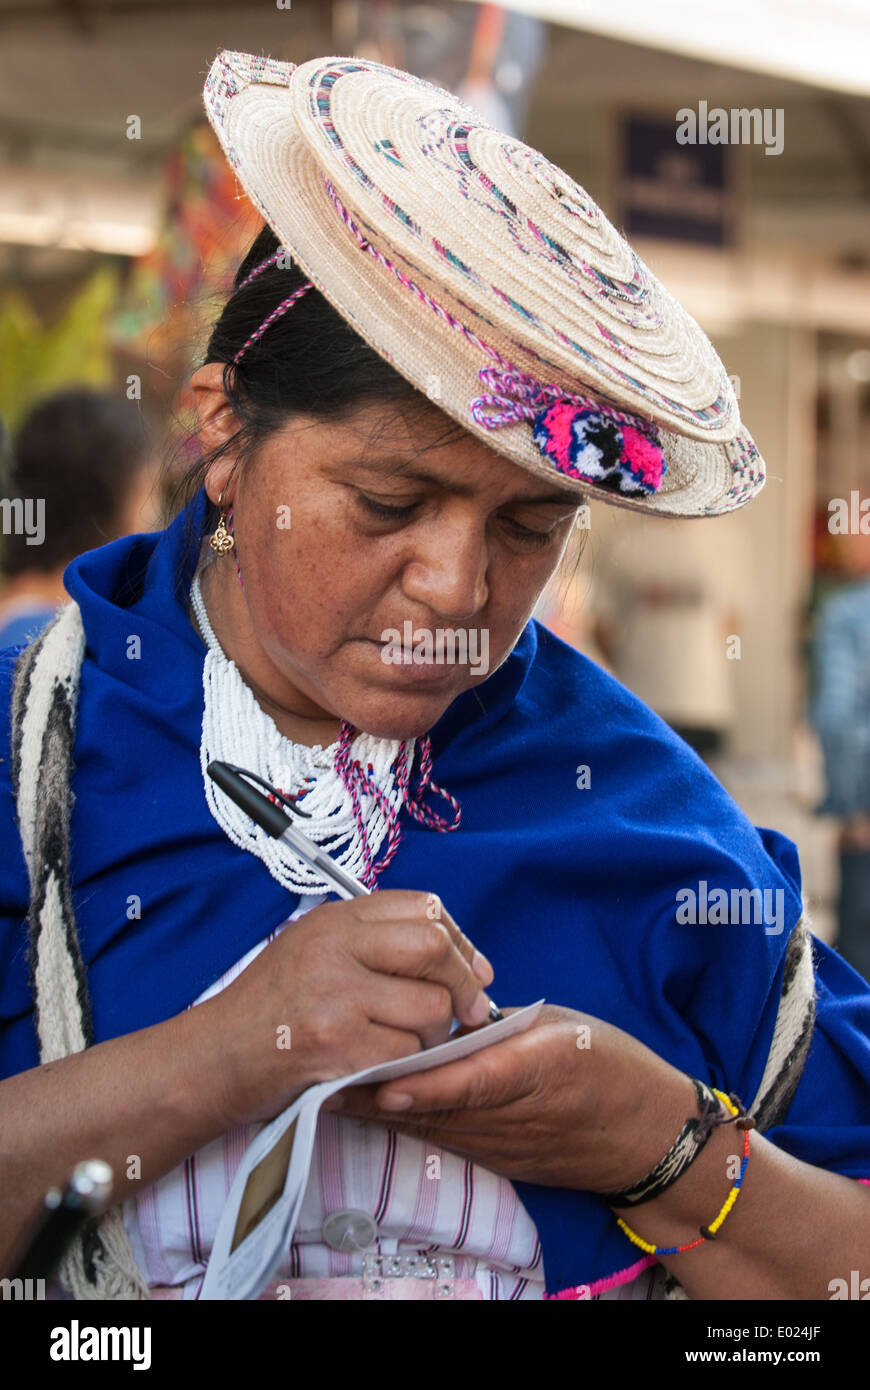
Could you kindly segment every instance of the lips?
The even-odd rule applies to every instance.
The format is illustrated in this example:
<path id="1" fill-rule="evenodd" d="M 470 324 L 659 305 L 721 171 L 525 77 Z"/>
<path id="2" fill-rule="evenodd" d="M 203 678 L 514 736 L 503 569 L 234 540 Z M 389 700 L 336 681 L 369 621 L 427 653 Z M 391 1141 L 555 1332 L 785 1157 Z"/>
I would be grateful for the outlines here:
<path id="1" fill-rule="evenodd" d="M 451 684 L 455 673 L 463 669 L 460 665 L 445 663 L 428 663 L 380 661 L 383 670 L 394 676 L 395 680 L 402 683 L 413 683 L 437 685 Z M 365 638 L 364 641 L 377 649 L 379 655 L 392 644 L 387 640 Z"/>

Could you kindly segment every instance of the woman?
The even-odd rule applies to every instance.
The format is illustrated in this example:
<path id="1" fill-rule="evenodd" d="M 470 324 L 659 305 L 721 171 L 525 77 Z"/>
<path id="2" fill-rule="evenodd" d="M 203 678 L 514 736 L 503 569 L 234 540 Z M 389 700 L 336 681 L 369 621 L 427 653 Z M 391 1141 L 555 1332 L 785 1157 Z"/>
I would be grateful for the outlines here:
<path id="1" fill-rule="evenodd" d="M 755 831 L 693 753 L 621 685 L 528 619 L 588 495 L 665 514 L 716 514 L 757 493 L 764 476 L 715 353 L 576 185 L 429 84 L 357 59 L 294 65 L 223 53 L 208 76 L 207 109 L 235 166 L 267 216 L 193 378 L 203 455 L 185 508 L 163 533 L 120 541 L 75 561 L 65 576 L 73 602 L 35 649 L 5 659 L 13 695 L 11 774 L 4 784 L 2 1124 L 20 1139 L 1 1188 L 7 1250 L 45 1189 L 86 1153 L 112 1162 L 123 1201 L 65 1263 L 64 1280 L 78 1297 L 197 1296 L 231 1179 L 256 1128 L 313 1083 L 426 1048 L 487 1017 L 490 986 L 502 1007 L 548 999 L 534 1027 L 471 1058 L 373 1090 L 349 1089 L 322 1116 L 303 1211 L 268 1297 L 404 1297 L 444 1289 L 455 1297 L 828 1297 L 829 1280 L 866 1261 L 870 994 L 857 976 L 820 943 L 809 945 L 794 847 L 775 831 Z M 307 810 L 306 832 L 378 892 L 351 902 L 325 902 L 328 886 L 221 797 L 204 770 L 215 757 L 252 769 Z M 29 976 L 21 934 L 30 901 Z M 437 230 L 422 238 L 422 203 Z"/>

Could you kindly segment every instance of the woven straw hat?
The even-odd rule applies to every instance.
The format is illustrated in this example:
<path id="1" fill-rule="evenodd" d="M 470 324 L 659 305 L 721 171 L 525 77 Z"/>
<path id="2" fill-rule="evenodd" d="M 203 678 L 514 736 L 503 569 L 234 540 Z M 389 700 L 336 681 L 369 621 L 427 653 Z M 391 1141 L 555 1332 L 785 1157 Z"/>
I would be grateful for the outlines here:
<path id="1" fill-rule="evenodd" d="M 203 93 L 207 114 L 244 190 L 309 279 L 366 341 L 443 410 L 498 453 L 550 482 L 609 503 L 672 516 L 705 516 L 734 510 L 755 497 L 764 484 L 764 463 L 744 427 L 726 370 L 703 331 L 644 265 L 583 188 L 534 149 L 498 130 L 457 97 L 406 72 L 355 57 L 325 57 L 299 65 L 225 50 L 213 61 Z"/>

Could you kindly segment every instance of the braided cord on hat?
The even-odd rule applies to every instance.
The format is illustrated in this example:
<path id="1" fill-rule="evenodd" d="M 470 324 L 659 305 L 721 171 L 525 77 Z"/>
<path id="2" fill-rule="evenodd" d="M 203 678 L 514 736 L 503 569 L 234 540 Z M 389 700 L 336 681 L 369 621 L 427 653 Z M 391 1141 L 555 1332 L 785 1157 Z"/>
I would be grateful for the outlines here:
<path id="1" fill-rule="evenodd" d="M 327 196 L 363 251 L 374 258 L 417 298 L 498 365 L 482 367 L 477 371 L 482 384 L 492 389 L 470 401 L 470 411 L 475 423 L 490 431 L 525 421 L 532 425 L 532 438 L 544 457 L 564 475 L 629 496 L 657 492 L 667 469 L 656 424 L 595 397 L 569 392 L 555 382 L 545 383 L 521 370 L 470 329 L 399 268 L 362 233 L 328 177 L 323 176 Z M 233 357 L 237 365 L 249 346 L 314 285 L 308 281 L 275 308 Z M 281 247 L 245 278 L 240 289 L 278 260 L 284 252 Z"/>
<path id="2" fill-rule="evenodd" d="M 569 403 L 595 412 L 621 425 L 627 425 L 657 442 L 658 432 L 653 423 L 629 412 L 619 410 L 598 398 L 568 392 L 556 383 L 544 383 L 522 371 L 465 325 L 400 269 L 362 233 L 329 179 L 324 179 L 326 190 L 337 211 L 363 250 L 392 272 L 399 282 L 475 346 L 498 363 L 500 368 L 486 367 L 480 369 L 478 375 L 484 384 L 504 394 L 483 394 L 471 402 L 471 413 L 476 422 L 488 429 L 536 417 L 547 404 L 558 402 Z M 498 414 L 486 414 L 485 407 L 497 407 Z"/>
<path id="3" fill-rule="evenodd" d="M 330 181 L 324 177 L 325 188 L 334 207 L 363 250 L 392 272 L 399 282 L 485 354 L 498 363 L 498 367 L 481 367 L 477 373 L 482 383 L 497 389 L 469 402 L 473 421 L 489 431 L 528 420 L 533 426 L 532 437 L 543 456 L 562 474 L 630 497 L 657 492 L 667 469 L 656 424 L 589 396 L 570 393 L 556 383 L 544 383 L 519 369 L 459 320 L 402 271 L 361 232 Z"/>
<path id="4" fill-rule="evenodd" d="M 479 338 L 476 334 L 436 301 L 430 295 L 407 276 L 362 233 L 338 195 L 331 181 L 326 177 L 324 181 L 328 196 L 362 249 L 377 260 L 393 273 L 400 283 L 410 290 L 423 302 L 453 327 L 461 331 L 468 340 L 507 369 L 513 369 L 512 364 L 495 349 Z"/>
<path id="5" fill-rule="evenodd" d="M 325 178 L 326 192 L 361 248 L 390 270 L 405 287 L 474 345 L 500 365 L 502 372 L 493 367 L 480 368 L 479 375 L 483 383 L 492 388 L 492 393 L 479 396 L 471 404 L 473 419 L 489 430 L 524 419 L 533 419 L 547 403 L 564 402 L 592 410 L 620 424 L 629 425 L 649 437 L 657 437 L 655 427 L 650 421 L 611 406 L 600 399 L 568 392 L 556 383 L 544 383 L 522 371 L 453 315 L 400 269 L 364 236 L 341 200 L 330 180 Z M 314 286 L 309 281 L 277 306 L 237 352 L 233 360 L 237 363 L 250 345 L 259 339 L 272 323 Z M 285 254 L 284 248 L 280 248 L 251 272 L 237 288 L 242 289 Z M 496 407 L 497 414 L 485 414 L 485 407 Z"/>

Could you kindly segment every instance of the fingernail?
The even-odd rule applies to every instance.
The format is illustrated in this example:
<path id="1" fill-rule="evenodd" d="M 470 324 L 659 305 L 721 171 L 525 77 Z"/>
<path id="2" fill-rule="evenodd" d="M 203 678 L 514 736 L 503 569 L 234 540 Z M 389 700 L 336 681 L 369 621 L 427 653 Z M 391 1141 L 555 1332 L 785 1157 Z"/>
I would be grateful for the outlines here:
<path id="1" fill-rule="evenodd" d="M 487 986 L 492 983 L 494 976 L 494 971 L 492 965 L 484 955 L 476 949 L 472 961 L 472 968 L 473 972 L 483 985 Z"/>
<path id="2" fill-rule="evenodd" d="M 431 920 L 439 920 L 441 912 L 441 902 L 438 896 L 430 893 L 427 900 L 426 913 L 427 917 Z"/>
<path id="3" fill-rule="evenodd" d="M 406 1093 L 397 1092 L 391 1093 L 379 1102 L 379 1108 L 384 1110 L 393 1111 L 405 1110 L 410 1108 L 413 1104 L 413 1097 Z"/>
<path id="4" fill-rule="evenodd" d="M 470 1010 L 469 1015 L 471 1022 L 476 1024 L 481 1023 L 488 1019 L 490 1015 L 490 1002 L 487 996 L 481 991 L 477 996 Z"/>

